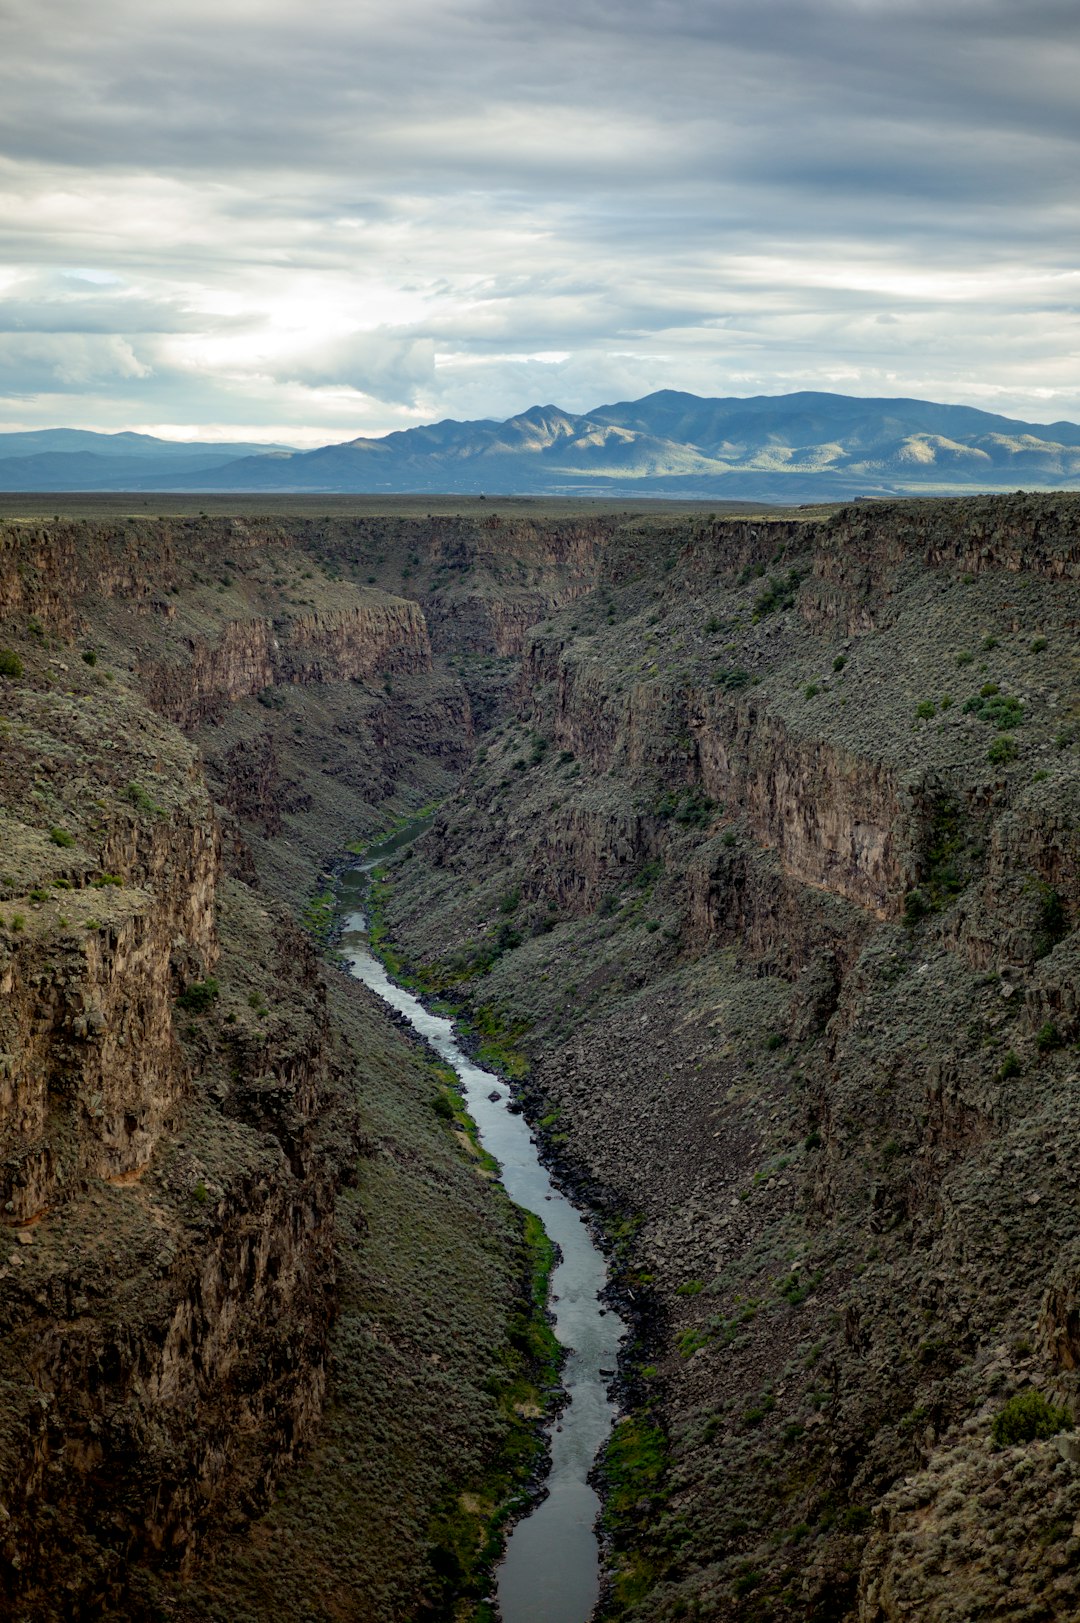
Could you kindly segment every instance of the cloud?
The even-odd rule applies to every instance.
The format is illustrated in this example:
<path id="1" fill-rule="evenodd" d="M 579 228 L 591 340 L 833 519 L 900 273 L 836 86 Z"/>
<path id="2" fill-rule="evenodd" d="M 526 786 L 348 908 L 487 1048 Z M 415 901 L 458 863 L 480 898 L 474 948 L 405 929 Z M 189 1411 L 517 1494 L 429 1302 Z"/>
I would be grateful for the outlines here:
<path id="1" fill-rule="evenodd" d="M 36 334 L 0 333 L 0 386 L 6 395 L 30 394 L 45 391 L 52 393 L 78 392 L 110 383 L 126 384 L 149 376 L 151 368 L 136 355 L 130 344 L 122 337 L 75 334 Z"/>
<path id="2" fill-rule="evenodd" d="M 264 426 L 268 437 L 344 437 L 444 415 L 502 415 L 545 397 L 576 408 L 666 385 L 735 394 L 812 385 L 996 402 L 1001 409 L 1079 416 L 1076 241 L 1080 41 L 1070 0 L 684 0 L 552 0 L 542 9 L 513 0 L 329 0 L 307 7 L 294 0 L 98 0 L 10 0 L 0 16 L 0 221 L 0 339 L 0 392 L 19 397 L 27 426 L 63 416 L 82 425 Z"/>
<path id="3" fill-rule="evenodd" d="M 429 338 L 410 337 L 383 331 L 353 333 L 340 339 L 329 341 L 299 356 L 278 360 L 277 370 L 286 380 L 314 386 L 342 386 L 376 399 L 397 404 L 413 405 L 425 386 L 429 392 L 434 382 L 434 342 Z"/>

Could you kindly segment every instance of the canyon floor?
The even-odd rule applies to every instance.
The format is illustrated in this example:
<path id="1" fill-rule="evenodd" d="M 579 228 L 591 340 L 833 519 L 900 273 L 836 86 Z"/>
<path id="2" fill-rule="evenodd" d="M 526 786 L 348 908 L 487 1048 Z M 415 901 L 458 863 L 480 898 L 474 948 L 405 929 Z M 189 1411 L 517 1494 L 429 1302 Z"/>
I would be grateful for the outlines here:
<path id="1" fill-rule="evenodd" d="M 1017 496 L 769 514 L 452 502 L 148 515 L 140 505 L 0 521 L 0 1281 L 0 1614 L 22 1619 L 480 1619 L 492 1523 L 536 1467 L 535 1413 L 550 1377 L 532 1297 L 538 1253 L 446 1103 L 445 1081 L 327 951 L 335 864 L 408 813 L 438 805 L 433 831 L 378 886 L 380 932 L 399 973 L 457 1008 L 513 1073 L 554 1164 L 598 1215 L 637 1330 L 620 1378 L 625 1415 L 600 1471 L 611 1572 L 603 1618 L 889 1623 L 1074 1618 L 1080 1610 L 1080 1390 L 1080 1055 L 1079 496 Z"/>

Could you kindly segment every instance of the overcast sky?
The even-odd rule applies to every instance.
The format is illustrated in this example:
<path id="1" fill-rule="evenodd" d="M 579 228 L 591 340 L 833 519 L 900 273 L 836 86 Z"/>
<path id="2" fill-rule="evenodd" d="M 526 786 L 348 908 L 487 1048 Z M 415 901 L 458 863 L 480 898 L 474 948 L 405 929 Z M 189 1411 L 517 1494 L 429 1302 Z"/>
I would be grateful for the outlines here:
<path id="1" fill-rule="evenodd" d="M 965 402 L 1040 421 L 1080 417 L 1080 5 L 1077 0 L 545 0 L 40 0 L 5 0 L 0 21 L 0 429 L 64 425 L 209 438 L 245 437 L 310 445 L 447 417 L 504 417 L 537 402 L 580 410 L 665 387 L 734 396 L 809 388 Z"/>

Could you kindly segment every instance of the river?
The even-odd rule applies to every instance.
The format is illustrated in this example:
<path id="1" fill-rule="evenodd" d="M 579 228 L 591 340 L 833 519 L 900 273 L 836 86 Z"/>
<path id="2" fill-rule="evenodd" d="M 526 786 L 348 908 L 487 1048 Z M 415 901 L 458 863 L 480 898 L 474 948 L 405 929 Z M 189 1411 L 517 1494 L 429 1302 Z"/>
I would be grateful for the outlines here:
<path id="1" fill-rule="evenodd" d="M 364 860 L 343 875 L 340 890 L 342 932 L 338 943 L 351 973 L 407 1019 L 414 1030 L 456 1073 L 483 1146 L 499 1161 L 501 1181 L 513 1201 L 540 1217 L 560 1256 L 552 1275 L 550 1304 L 557 1338 L 567 1351 L 562 1380 L 568 1400 L 549 1430 L 551 1460 L 546 1497 L 514 1526 L 497 1573 L 497 1600 L 502 1623 L 587 1623 L 599 1595 L 600 1559 L 595 1524 L 601 1506 L 586 1478 L 612 1428 L 616 1411 L 608 1390 L 626 1325 L 599 1300 L 608 1278 L 606 1264 L 582 1215 L 552 1179 L 539 1158 L 537 1143 L 523 1115 L 509 1110 L 510 1090 L 506 1080 L 475 1065 L 459 1044 L 452 1021 L 427 1010 L 412 993 L 394 984 L 368 944 L 365 896 L 371 870 L 392 859 L 423 831 L 423 825 L 406 829 L 369 850 Z"/>

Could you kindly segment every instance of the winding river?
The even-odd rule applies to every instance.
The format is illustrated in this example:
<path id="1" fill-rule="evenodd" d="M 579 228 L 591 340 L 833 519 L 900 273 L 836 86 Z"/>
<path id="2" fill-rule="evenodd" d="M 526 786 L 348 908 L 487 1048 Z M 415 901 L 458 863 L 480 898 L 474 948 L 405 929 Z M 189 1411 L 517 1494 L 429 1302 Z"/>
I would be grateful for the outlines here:
<path id="1" fill-rule="evenodd" d="M 568 1401 L 550 1430 L 551 1465 L 544 1499 L 514 1527 L 497 1574 L 497 1602 L 503 1623 L 587 1623 L 598 1598 L 600 1575 L 599 1548 L 595 1528 L 600 1502 L 586 1479 L 599 1450 L 612 1429 L 616 1411 L 608 1391 L 625 1325 L 599 1298 L 607 1280 L 607 1267 L 580 1212 L 554 1183 L 539 1159 L 536 1141 L 523 1115 L 508 1110 L 511 1095 L 506 1080 L 475 1065 L 457 1042 L 452 1021 L 427 1011 L 414 995 L 393 983 L 369 947 L 364 903 L 370 872 L 400 853 L 427 825 L 415 824 L 369 850 L 364 860 L 343 875 L 340 892 L 342 930 L 339 945 L 351 973 L 407 1019 L 414 1030 L 457 1074 L 484 1147 L 499 1161 L 503 1186 L 518 1205 L 538 1214 L 561 1256 L 552 1274 L 551 1300 L 556 1338 L 568 1350 L 562 1378 Z"/>

